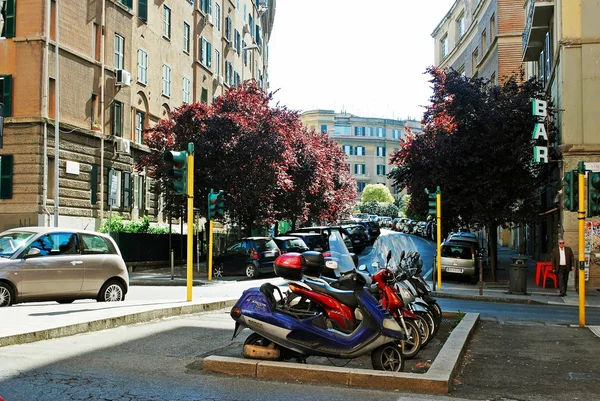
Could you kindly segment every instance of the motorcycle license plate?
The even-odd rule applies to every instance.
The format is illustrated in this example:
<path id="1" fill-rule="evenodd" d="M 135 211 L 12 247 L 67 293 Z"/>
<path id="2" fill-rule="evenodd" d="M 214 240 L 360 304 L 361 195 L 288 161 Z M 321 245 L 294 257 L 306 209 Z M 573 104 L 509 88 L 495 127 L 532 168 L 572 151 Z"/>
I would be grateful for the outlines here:
<path id="1" fill-rule="evenodd" d="M 455 268 L 449 267 L 445 270 L 450 273 L 463 273 L 463 269 L 459 268 Z"/>

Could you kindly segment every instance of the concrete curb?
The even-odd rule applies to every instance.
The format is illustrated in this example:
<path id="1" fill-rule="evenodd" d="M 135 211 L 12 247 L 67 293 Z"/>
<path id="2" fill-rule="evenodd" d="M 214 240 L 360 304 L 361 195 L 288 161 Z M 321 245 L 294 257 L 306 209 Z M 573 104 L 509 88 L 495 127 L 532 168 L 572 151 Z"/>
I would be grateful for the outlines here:
<path id="1" fill-rule="evenodd" d="M 161 281 L 157 280 L 153 280 L 143 279 L 141 280 L 130 280 L 129 285 L 132 286 L 187 286 L 187 282 L 184 280 L 163 280 Z M 193 281 L 192 286 L 196 287 L 205 285 L 210 284 L 205 282 L 199 281 Z"/>
<path id="2" fill-rule="evenodd" d="M 416 392 L 448 394 L 451 382 L 455 375 L 460 361 L 479 318 L 479 313 L 467 313 L 456 328 L 452 332 L 431 366 L 425 374 L 388 372 L 362 369 L 354 369 L 316 365 L 254 360 L 249 359 L 218 356 L 209 356 L 203 360 L 202 367 L 204 371 L 251 377 L 262 379 L 273 379 L 283 381 L 293 381 L 345 385 L 351 387 L 365 387 L 389 390 L 404 390 Z"/>
<path id="3" fill-rule="evenodd" d="M 434 291 L 430 294 L 432 297 L 454 299 L 477 301 L 490 302 L 510 303 L 517 304 L 524 304 L 545 305 L 549 303 L 530 299 L 508 298 L 504 297 L 481 295 L 483 296 L 476 295 L 454 294 L 450 293 L 446 293 Z"/>
<path id="4" fill-rule="evenodd" d="M 60 327 L 4 337 L 0 338 L 0 347 L 12 345 L 22 344 L 85 333 L 115 328 L 121 326 L 148 322 L 159 319 L 170 317 L 211 311 L 233 306 L 237 300 L 227 300 L 206 303 L 172 307 L 157 309 L 102 319 Z"/>

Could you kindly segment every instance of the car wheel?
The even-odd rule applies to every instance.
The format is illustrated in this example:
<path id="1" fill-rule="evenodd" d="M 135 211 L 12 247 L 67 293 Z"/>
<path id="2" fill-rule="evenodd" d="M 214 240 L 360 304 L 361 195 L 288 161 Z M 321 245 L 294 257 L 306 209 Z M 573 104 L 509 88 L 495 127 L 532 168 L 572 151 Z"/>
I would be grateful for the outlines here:
<path id="1" fill-rule="evenodd" d="M 220 265 L 214 266 L 213 267 L 212 275 L 215 277 L 223 277 L 224 269 L 222 262 Z"/>
<path id="2" fill-rule="evenodd" d="M 125 300 L 125 290 L 122 284 L 115 280 L 111 280 L 104 284 L 99 293 L 97 297 L 97 302 L 116 302 Z"/>
<path id="3" fill-rule="evenodd" d="M 10 285 L 9 284 L 0 282 L 0 307 L 11 306 L 14 302 L 14 293 Z"/>
<path id="4" fill-rule="evenodd" d="M 245 270 L 246 276 L 251 279 L 257 278 L 258 276 L 258 271 L 254 264 L 250 263 L 246 266 Z"/>

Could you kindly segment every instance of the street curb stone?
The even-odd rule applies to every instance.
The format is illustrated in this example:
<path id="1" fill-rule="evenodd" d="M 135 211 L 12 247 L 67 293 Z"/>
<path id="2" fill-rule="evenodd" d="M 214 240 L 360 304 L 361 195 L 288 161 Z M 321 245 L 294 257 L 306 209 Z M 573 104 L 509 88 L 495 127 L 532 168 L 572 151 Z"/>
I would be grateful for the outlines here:
<path id="1" fill-rule="evenodd" d="M 121 326 L 148 322 L 164 318 L 170 317 L 211 311 L 233 306 L 237 300 L 226 300 L 199 304 L 170 307 L 128 314 L 121 316 L 107 318 L 60 327 L 4 337 L 0 338 L 0 347 L 28 343 L 73 335 L 115 328 Z"/>
<path id="2" fill-rule="evenodd" d="M 501 297 L 487 296 L 456 294 L 433 291 L 430 295 L 434 297 L 441 298 L 455 299 L 476 301 L 508 303 L 519 304 L 546 305 L 549 303 L 528 299 L 507 298 Z"/>
<path id="3" fill-rule="evenodd" d="M 479 318 L 479 313 L 467 313 L 453 330 L 429 369 L 425 374 L 387 372 L 362 369 L 353 369 L 307 364 L 253 360 L 213 355 L 203 359 L 202 367 L 204 371 L 234 375 L 240 375 L 262 379 L 274 379 L 284 381 L 315 382 L 330 384 L 340 384 L 352 387 L 366 387 L 391 390 L 406 390 L 415 392 L 434 393 L 448 393 L 452 380 L 456 374 L 459 363 Z"/>

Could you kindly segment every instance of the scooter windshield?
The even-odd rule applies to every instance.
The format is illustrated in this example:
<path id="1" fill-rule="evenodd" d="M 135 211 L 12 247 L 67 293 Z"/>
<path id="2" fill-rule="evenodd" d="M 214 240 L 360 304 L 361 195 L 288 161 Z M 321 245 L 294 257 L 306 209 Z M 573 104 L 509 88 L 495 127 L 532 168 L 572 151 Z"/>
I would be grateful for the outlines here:
<path id="1" fill-rule="evenodd" d="M 374 250 L 374 255 L 373 262 L 377 262 L 381 269 L 387 267 L 395 271 L 401 266 L 401 261 L 400 259 L 403 252 L 406 254 L 410 252 L 418 251 L 417 247 L 410 236 L 406 235 L 380 235 L 373 246 Z M 391 259 L 389 263 L 386 261 L 387 255 L 391 250 Z M 372 275 L 377 271 L 371 271 Z"/>
<path id="2" fill-rule="evenodd" d="M 353 260 L 349 252 L 339 231 L 336 230 L 332 230 L 328 238 L 329 242 L 329 246 L 332 258 L 337 262 L 338 266 L 338 271 L 341 273 L 351 272 L 355 268 Z"/>

